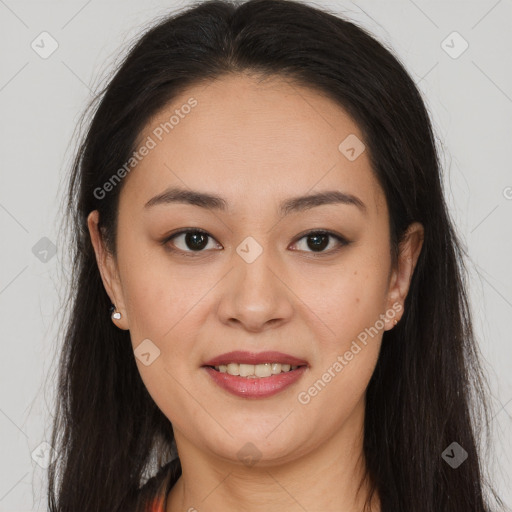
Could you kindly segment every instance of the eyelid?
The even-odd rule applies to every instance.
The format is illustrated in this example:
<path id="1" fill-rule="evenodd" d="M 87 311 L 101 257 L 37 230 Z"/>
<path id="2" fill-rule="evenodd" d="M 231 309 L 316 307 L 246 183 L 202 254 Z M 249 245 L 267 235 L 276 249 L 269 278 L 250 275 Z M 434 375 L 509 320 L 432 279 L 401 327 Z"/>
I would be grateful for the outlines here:
<path id="1" fill-rule="evenodd" d="M 305 252 L 310 253 L 315 257 L 319 257 L 331 255 L 339 250 L 343 247 L 349 245 L 351 242 L 341 235 L 330 230 L 318 228 L 314 228 L 298 235 L 292 244 L 292 246 L 307 236 L 315 234 L 329 236 L 337 240 L 339 246 L 333 249 L 326 251 L 317 252 L 311 251 L 303 251 L 297 250 L 297 252 Z M 168 245 L 171 240 L 183 234 L 191 233 L 200 233 L 205 235 L 215 241 L 217 244 L 221 245 L 210 233 L 203 229 L 199 228 L 184 228 L 165 236 L 161 243 L 164 246 L 169 250 L 176 253 L 179 253 L 184 256 L 190 256 L 194 257 L 202 254 L 209 252 L 205 250 L 197 251 L 185 251 Z"/>

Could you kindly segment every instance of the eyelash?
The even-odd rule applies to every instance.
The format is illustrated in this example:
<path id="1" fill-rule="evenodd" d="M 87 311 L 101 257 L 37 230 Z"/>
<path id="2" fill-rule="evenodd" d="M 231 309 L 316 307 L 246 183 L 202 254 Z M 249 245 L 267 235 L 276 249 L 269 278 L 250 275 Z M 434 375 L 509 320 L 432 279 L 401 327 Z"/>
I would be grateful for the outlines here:
<path id="1" fill-rule="evenodd" d="M 197 257 L 202 253 L 207 251 L 203 249 L 198 251 L 185 251 L 171 246 L 169 242 L 178 236 L 189 233 L 197 233 L 205 235 L 214 240 L 216 239 L 206 231 L 198 228 L 186 228 L 164 238 L 161 243 L 168 250 L 174 253 L 178 253 L 183 256 L 188 257 Z M 349 245 L 351 242 L 339 235 L 330 231 L 318 229 L 309 231 L 301 235 L 294 243 L 295 244 L 302 239 L 312 235 L 326 235 L 335 239 L 340 243 L 339 247 L 326 251 L 319 252 L 307 251 L 305 252 L 310 252 L 316 257 L 323 257 L 337 252 L 342 248 Z"/>

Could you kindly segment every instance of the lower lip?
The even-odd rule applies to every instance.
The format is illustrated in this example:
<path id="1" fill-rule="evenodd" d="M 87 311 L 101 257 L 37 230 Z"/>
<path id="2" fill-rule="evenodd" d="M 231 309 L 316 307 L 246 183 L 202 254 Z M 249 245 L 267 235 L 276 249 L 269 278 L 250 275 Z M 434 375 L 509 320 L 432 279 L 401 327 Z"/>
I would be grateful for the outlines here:
<path id="1" fill-rule="evenodd" d="M 294 370 L 287 372 L 260 378 L 248 378 L 232 375 L 218 371 L 210 367 L 204 367 L 213 380 L 217 384 L 222 388 L 237 396 L 248 398 L 264 398 L 272 396 L 285 389 L 300 379 L 308 367 L 302 366 Z"/>

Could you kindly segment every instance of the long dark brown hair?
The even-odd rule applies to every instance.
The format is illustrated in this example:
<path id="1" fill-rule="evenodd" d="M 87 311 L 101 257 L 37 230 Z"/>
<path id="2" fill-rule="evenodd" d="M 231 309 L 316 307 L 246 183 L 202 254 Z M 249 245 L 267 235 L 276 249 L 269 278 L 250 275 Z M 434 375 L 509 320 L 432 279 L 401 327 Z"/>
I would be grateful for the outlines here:
<path id="1" fill-rule="evenodd" d="M 131 156 L 146 122 L 188 87 L 241 72 L 280 78 L 325 94 L 346 110 L 361 129 L 374 173 L 384 190 L 390 214 L 391 247 L 396 255 L 406 227 L 416 220 L 425 227 L 424 242 L 404 307 L 404 317 L 395 328 L 384 333 L 380 356 L 367 390 L 364 435 L 364 455 L 372 493 L 378 490 L 383 512 L 489 512 L 502 503 L 487 482 L 478 443 L 484 431 L 489 445 L 488 385 L 479 359 L 466 288 L 466 252 L 456 233 L 443 196 L 442 171 L 429 116 L 419 90 L 397 57 L 362 28 L 336 14 L 291 0 L 250 0 L 245 2 L 213 1 L 195 3 L 158 21 L 138 39 L 89 107 L 90 118 L 73 162 L 66 205 L 73 262 L 61 356 L 58 364 L 57 401 L 51 443 L 58 456 L 49 467 L 49 511 L 56 512 L 138 511 L 164 487 L 168 490 L 182 472 L 175 451 L 172 425 L 156 405 L 140 378 L 128 332 L 117 329 L 109 318 L 110 301 L 101 280 L 87 228 L 87 215 L 97 209 L 108 246 L 115 255 L 117 209 L 122 182 L 102 198 L 96 193 Z M 455 441 L 469 454 L 456 470 L 441 455 Z M 142 494 L 139 489 L 152 475 Z"/>

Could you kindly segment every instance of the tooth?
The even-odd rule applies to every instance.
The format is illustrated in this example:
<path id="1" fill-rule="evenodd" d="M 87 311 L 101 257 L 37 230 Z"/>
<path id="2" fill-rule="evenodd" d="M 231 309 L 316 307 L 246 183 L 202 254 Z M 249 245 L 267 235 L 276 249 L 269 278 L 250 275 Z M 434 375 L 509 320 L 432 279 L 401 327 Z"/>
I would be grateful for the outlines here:
<path id="1" fill-rule="evenodd" d="M 240 376 L 245 377 L 249 376 L 250 375 L 254 375 L 254 369 L 255 365 L 244 364 L 240 364 L 239 367 Z"/>
<path id="2" fill-rule="evenodd" d="M 279 363 L 273 363 L 272 362 L 271 369 L 272 374 L 277 374 L 281 373 L 281 364 Z"/>
<path id="3" fill-rule="evenodd" d="M 239 364 L 235 363 L 231 363 L 227 365 L 227 372 L 228 374 L 237 376 L 240 375 Z"/>
<path id="4" fill-rule="evenodd" d="M 213 367 L 217 370 L 222 373 L 249 378 L 263 378 L 297 369 L 297 365 L 274 363 L 263 363 L 254 365 L 248 364 L 231 363 Z"/>
<path id="5" fill-rule="evenodd" d="M 261 364 L 255 365 L 255 369 L 254 374 L 255 372 L 256 377 L 267 377 L 271 375 L 272 374 L 271 365 L 270 363 L 263 363 L 265 364 Z"/>

